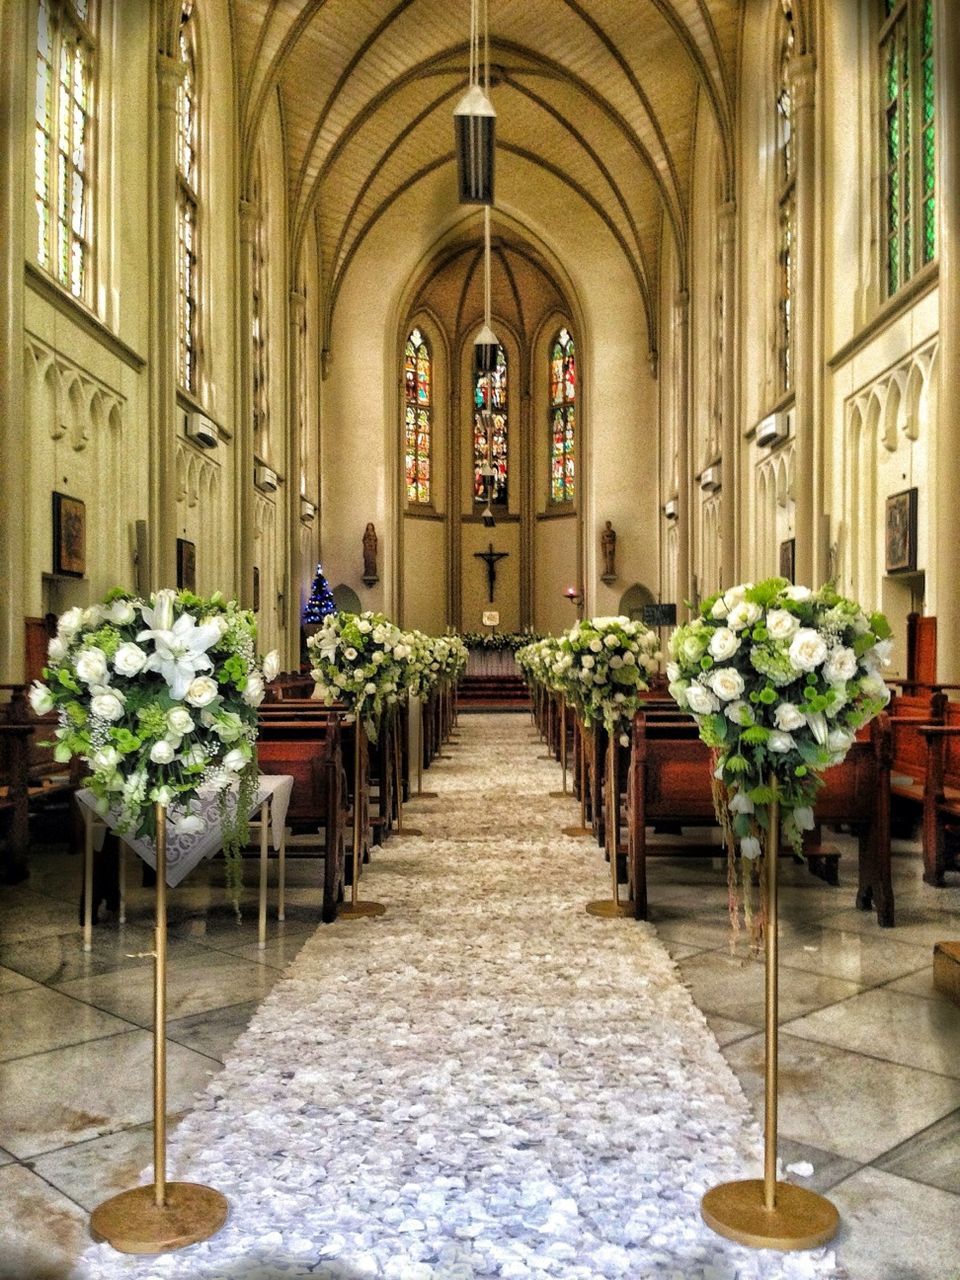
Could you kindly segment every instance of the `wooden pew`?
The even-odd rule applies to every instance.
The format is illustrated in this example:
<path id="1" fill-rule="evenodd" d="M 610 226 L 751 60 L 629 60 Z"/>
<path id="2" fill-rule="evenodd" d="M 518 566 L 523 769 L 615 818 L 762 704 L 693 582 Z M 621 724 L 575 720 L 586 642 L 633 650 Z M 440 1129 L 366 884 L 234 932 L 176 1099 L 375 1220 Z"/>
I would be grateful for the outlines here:
<path id="1" fill-rule="evenodd" d="M 898 799 L 922 805 L 927 772 L 927 742 L 919 730 L 920 725 L 938 725 L 943 723 L 947 702 L 945 693 L 938 689 L 915 689 L 908 693 L 894 694 L 888 708 L 892 735 L 891 794 Z"/>
<path id="2" fill-rule="evenodd" d="M 0 724 L 0 882 L 11 884 L 21 881 L 28 876 L 29 822 L 29 800 L 28 759 L 32 727 L 28 724 Z"/>
<path id="3" fill-rule="evenodd" d="M 672 856 L 684 853 L 717 856 L 717 847 L 674 843 L 648 846 L 645 829 L 659 820 L 712 828 L 716 823 L 712 788 L 713 758 L 711 750 L 700 740 L 695 723 L 687 718 L 649 717 L 640 710 L 634 719 L 628 789 L 628 858 L 637 918 L 646 918 L 648 902 L 646 858 L 651 855 Z M 889 809 L 890 728 L 886 716 L 880 716 L 855 740 L 844 763 L 827 771 L 815 805 L 816 822 L 851 824 L 859 836 L 857 907 L 866 910 L 875 904 L 880 925 L 894 925 L 894 905 L 890 865 Z M 832 853 L 819 844 L 819 829 L 805 845 L 813 859 Z"/>
<path id="4" fill-rule="evenodd" d="M 257 752 L 261 773 L 293 775 L 294 784 L 286 819 L 294 835 L 318 835 L 323 827 L 324 876 L 321 917 L 325 924 L 334 921 L 344 890 L 344 841 L 345 823 L 340 726 L 339 715 L 296 716 L 284 719 L 274 716 L 260 717 Z"/>
<path id="5" fill-rule="evenodd" d="M 936 886 L 943 886 L 945 870 L 960 871 L 960 740 L 960 703 L 952 702 L 946 705 L 943 725 L 918 728 L 927 746 L 927 769 L 923 800 L 923 832 L 924 882 Z"/>

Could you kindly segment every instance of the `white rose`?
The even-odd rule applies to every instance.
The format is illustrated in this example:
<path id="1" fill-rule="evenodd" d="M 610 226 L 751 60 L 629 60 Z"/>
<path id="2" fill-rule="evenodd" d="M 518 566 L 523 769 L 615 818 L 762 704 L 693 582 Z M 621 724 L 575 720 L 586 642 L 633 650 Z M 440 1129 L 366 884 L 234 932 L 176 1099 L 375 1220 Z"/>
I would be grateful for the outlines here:
<path id="1" fill-rule="evenodd" d="M 344 651 L 344 656 L 348 661 L 352 661 L 356 659 L 358 655 L 358 651 L 351 646 L 346 648 Z"/>
<path id="2" fill-rule="evenodd" d="M 892 660 L 893 642 L 891 638 L 879 640 L 870 652 L 874 656 L 875 660 L 880 666 L 885 668 L 889 666 Z"/>
<path id="3" fill-rule="evenodd" d="M 161 739 L 154 743 L 150 752 L 150 759 L 153 763 L 161 765 L 166 765 L 171 763 L 175 756 L 175 751 L 173 746 L 167 739 Z"/>
<path id="4" fill-rule="evenodd" d="M 604 638 L 605 645 L 609 648 L 615 648 L 619 646 L 620 642 L 619 638 L 614 633 L 608 633 Z"/>
<path id="5" fill-rule="evenodd" d="M 79 606 L 75 606 L 63 613 L 58 621 L 58 636 L 62 639 L 70 641 L 83 624 L 83 611 Z"/>
<path id="6" fill-rule="evenodd" d="M 680 678 L 680 669 L 678 664 L 671 661 L 666 664 L 666 674 L 669 682 L 672 683 L 676 681 Z"/>
<path id="7" fill-rule="evenodd" d="M 377 691 L 377 685 L 372 681 L 366 683 L 364 687 L 364 693 L 368 695 L 375 695 Z"/>
<path id="8" fill-rule="evenodd" d="M 890 689 L 879 675 L 871 674 L 863 677 L 860 682 L 861 693 L 870 698 L 882 699 L 885 705 L 890 699 Z"/>
<path id="9" fill-rule="evenodd" d="M 823 670 L 824 677 L 831 683 L 839 683 L 852 679 L 857 673 L 857 660 L 853 649 L 846 647 L 840 647 L 831 650 L 824 665 Z"/>
<path id="10" fill-rule="evenodd" d="M 790 733 L 777 730 L 771 730 L 766 744 L 768 750 L 772 752 L 781 753 L 786 753 L 795 747 L 795 743 L 794 739 Z"/>
<path id="11" fill-rule="evenodd" d="M 739 672 L 731 668 L 719 668 L 711 672 L 706 678 L 706 683 L 720 699 L 726 702 L 740 697 L 744 690 L 744 679 Z"/>
<path id="12" fill-rule="evenodd" d="M 92 759 L 95 769 L 100 770 L 110 770 L 116 768 L 119 764 L 121 760 L 121 756 L 117 748 L 110 744 L 106 744 L 95 752 Z"/>
<path id="13" fill-rule="evenodd" d="M 181 755 L 184 766 L 203 766 L 206 762 L 207 756 L 202 746 L 196 744 Z"/>
<path id="14" fill-rule="evenodd" d="M 380 665 L 383 663 L 385 656 L 383 652 L 378 650 L 372 655 L 371 660 L 374 665 Z"/>
<path id="15" fill-rule="evenodd" d="M 728 627 L 720 627 L 713 632 L 708 646 L 710 654 L 718 661 L 724 661 L 733 656 L 740 647 L 742 640 Z"/>
<path id="16" fill-rule="evenodd" d="M 584 654 L 581 659 L 581 663 L 582 667 L 588 670 L 592 669 L 595 665 L 595 658 L 589 654 Z"/>
<path id="17" fill-rule="evenodd" d="M 265 680 L 269 682 L 275 680 L 279 674 L 280 666 L 280 658 L 277 650 L 272 650 L 263 658 L 263 673 Z"/>
<path id="18" fill-rule="evenodd" d="M 131 677 L 139 673 L 143 668 L 147 660 L 147 653 L 139 646 L 131 641 L 121 645 L 117 650 L 113 659 L 114 669 L 123 676 Z"/>
<path id="19" fill-rule="evenodd" d="M 711 617 L 717 620 L 725 618 L 729 612 L 729 608 L 723 596 L 719 596 L 715 601 L 710 611 Z"/>
<path id="20" fill-rule="evenodd" d="M 103 683 L 107 675 L 107 661 L 104 653 L 98 649 L 82 649 L 76 658 L 75 667 L 78 678 L 88 684 Z"/>
<path id="21" fill-rule="evenodd" d="M 589 684 L 593 682 L 593 674 L 588 670 L 582 670 L 580 673 L 580 679 L 582 683 Z"/>
<path id="22" fill-rule="evenodd" d="M 104 612 L 99 605 L 92 605 L 84 610 L 82 619 L 84 627 L 88 629 L 93 629 L 99 627 L 105 616 Z"/>
<path id="23" fill-rule="evenodd" d="M 706 650 L 706 639 L 702 634 L 696 633 L 685 636 L 680 645 L 680 656 L 687 662 L 691 664 L 698 663 Z"/>
<path id="24" fill-rule="evenodd" d="M 746 792 L 738 790 L 730 797 L 728 805 L 730 812 L 742 814 L 752 814 L 756 811 L 754 803 Z"/>
<path id="25" fill-rule="evenodd" d="M 131 601 L 124 599 L 115 599 L 108 608 L 106 615 L 108 621 L 116 626 L 128 625 L 135 620 L 135 611 Z"/>
<path id="26" fill-rule="evenodd" d="M 741 838 L 740 843 L 741 856 L 749 860 L 754 860 L 760 857 L 762 851 L 759 839 L 753 836 L 746 836 Z"/>
<path id="27" fill-rule="evenodd" d="M 29 701 L 34 712 L 38 715 L 44 715 L 52 711 L 55 705 L 55 701 L 49 687 L 36 680 L 29 691 Z"/>
<path id="28" fill-rule="evenodd" d="M 719 707 L 719 701 L 715 695 L 701 684 L 693 682 L 686 691 L 687 703 L 691 711 L 698 715 L 710 714 L 717 711 Z"/>
<path id="29" fill-rule="evenodd" d="M 636 665 L 637 661 L 636 655 L 634 651 L 629 651 L 624 654 L 623 659 L 624 665 L 631 666 Z"/>
<path id="30" fill-rule="evenodd" d="M 786 640 L 792 638 L 799 626 L 799 622 L 795 615 L 788 610 L 774 609 L 768 612 L 766 622 L 766 628 L 772 639 L 779 640 Z"/>
<path id="31" fill-rule="evenodd" d="M 815 629 L 809 628 L 800 628 L 794 636 L 789 649 L 789 657 L 794 666 L 802 671 L 812 671 L 823 662 L 827 654 L 827 648 L 823 639 Z"/>
<path id="32" fill-rule="evenodd" d="M 224 757 L 222 763 L 223 767 L 229 771 L 235 773 L 239 773 L 245 768 L 248 758 L 247 754 L 240 748 L 232 748 Z"/>
<path id="33" fill-rule="evenodd" d="M 813 809 L 809 806 L 801 806 L 793 809 L 793 820 L 795 825 L 799 831 L 813 830 L 815 825 L 815 821 Z"/>
<path id="34" fill-rule="evenodd" d="M 603 643 L 599 637 L 595 637 L 589 642 L 589 647 L 592 652 L 597 653 L 601 652 L 603 647 Z"/>
<path id="35" fill-rule="evenodd" d="M 671 681 L 667 690 L 681 709 L 687 709 L 688 705 L 688 701 L 687 697 L 688 687 L 684 682 L 679 681 Z"/>
<path id="36" fill-rule="evenodd" d="M 185 696 L 185 700 L 191 705 L 200 708 L 207 706 L 218 696 L 219 690 L 216 681 L 208 676 L 199 676 L 192 681 Z"/>
<path id="37" fill-rule="evenodd" d="M 57 635 L 50 640 L 48 647 L 48 656 L 51 661 L 55 663 L 60 663 L 65 658 L 68 648 L 67 643 Z"/>
<path id="38" fill-rule="evenodd" d="M 832 753 L 845 755 L 851 746 L 854 739 L 854 735 L 848 731 L 840 728 L 834 728 L 828 733 L 825 746 Z"/>
<path id="39" fill-rule="evenodd" d="M 359 619 L 356 625 L 359 632 L 363 634 L 368 634 L 372 629 L 371 623 L 366 619 Z"/>
<path id="40" fill-rule="evenodd" d="M 736 631 L 741 630 L 756 623 L 762 615 L 761 607 L 752 602 L 742 600 L 731 607 L 727 620 L 729 627 Z"/>
<path id="41" fill-rule="evenodd" d="M 747 591 L 752 588 L 753 583 L 746 583 L 733 586 L 725 591 L 722 598 L 726 606 L 728 611 L 743 600 Z"/>
<path id="42" fill-rule="evenodd" d="M 91 711 L 93 715 L 107 720 L 114 721 L 120 719 L 124 713 L 123 703 L 117 693 L 111 690 L 105 690 L 94 696 L 91 700 Z"/>
<path id="43" fill-rule="evenodd" d="M 259 672 L 255 669 L 248 674 L 241 697 L 248 706 L 255 707 L 260 705 L 264 698 L 265 690 L 263 679 Z"/>
<path id="44" fill-rule="evenodd" d="M 725 716 L 735 724 L 742 726 L 750 726 L 754 724 L 754 718 L 753 713 L 748 703 L 740 698 L 729 703 L 724 709 Z"/>
<path id="45" fill-rule="evenodd" d="M 609 664 L 610 669 L 618 669 L 623 667 L 624 663 L 624 659 L 615 654 L 610 657 Z"/>
<path id="46" fill-rule="evenodd" d="M 198 815 L 194 814 L 185 814 L 176 820 L 173 825 L 175 832 L 179 835 L 189 835 L 198 834 L 204 830 L 205 826 L 204 820 Z"/>
<path id="47" fill-rule="evenodd" d="M 788 586 L 783 593 L 790 600 L 801 603 L 809 600 L 812 594 L 811 589 L 805 586 Z"/>
<path id="48" fill-rule="evenodd" d="M 170 806 L 174 799 L 176 794 L 172 787 L 165 785 L 153 788 L 150 794 L 150 798 L 156 803 L 162 804 L 165 808 Z"/>
<path id="49" fill-rule="evenodd" d="M 777 708 L 774 714 L 774 720 L 778 729 L 787 732 L 791 732 L 800 728 L 807 722 L 805 716 L 794 703 L 782 702 Z"/>
<path id="50" fill-rule="evenodd" d="M 174 707 L 168 712 L 167 723 L 171 731 L 175 734 L 182 736 L 193 731 L 195 727 L 195 723 L 189 712 L 184 707 Z"/>

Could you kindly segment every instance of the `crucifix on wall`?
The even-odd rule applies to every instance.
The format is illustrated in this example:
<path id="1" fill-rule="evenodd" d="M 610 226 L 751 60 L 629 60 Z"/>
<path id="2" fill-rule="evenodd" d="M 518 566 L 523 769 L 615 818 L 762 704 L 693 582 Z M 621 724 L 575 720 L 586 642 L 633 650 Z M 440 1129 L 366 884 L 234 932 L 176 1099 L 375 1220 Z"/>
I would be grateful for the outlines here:
<path id="1" fill-rule="evenodd" d="M 496 578 L 496 566 L 498 561 L 508 556 L 509 552 L 495 552 L 491 541 L 487 551 L 474 553 L 475 558 L 485 561 L 487 569 L 488 585 L 488 601 L 493 604 Z"/>

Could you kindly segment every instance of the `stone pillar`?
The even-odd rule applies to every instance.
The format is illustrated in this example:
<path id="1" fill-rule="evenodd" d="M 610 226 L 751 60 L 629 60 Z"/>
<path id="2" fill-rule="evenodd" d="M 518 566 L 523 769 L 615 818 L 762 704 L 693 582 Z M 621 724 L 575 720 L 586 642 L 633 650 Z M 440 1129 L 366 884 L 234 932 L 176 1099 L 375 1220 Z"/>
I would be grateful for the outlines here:
<path id="1" fill-rule="evenodd" d="M 300 512 L 302 467 L 305 446 L 303 436 L 309 425 L 301 417 L 300 387 L 306 354 L 304 350 L 301 335 L 307 300 L 303 293 L 293 288 L 289 295 L 289 349 L 290 353 L 289 428 L 287 472 L 289 547 L 287 576 L 286 625 L 286 669 L 297 669 L 299 662 L 300 636 L 300 588 L 303 569 L 300 548 L 301 534 Z"/>
<path id="2" fill-rule="evenodd" d="M 535 488 L 535 442 L 537 427 L 532 420 L 533 406 L 528 381 L 522 392 L 520 421 L 521 457 L 521 476 L 522 482 L 520 515 L 521 519 L 519 545 L 520 560 L 519 575 L 519 602 L 518 625 L 520 629 L 532 624 L 536 595 L 535 572 L 536 505 Z"/>
<path id="3" fill-rule="evenodd" d="M 729 200 L 719 209 L 719 225 L 723 306 L 722 321 L 721 446 L 722 470 L 722 486 L 720 502 L 720 582 L 725 589 L 738 582 L 741 576 L 740 569 L 738 515 L 740 485 L 738 435 L 736 419 L 736 325 L 737 311 L 736 276 L 736 204 Z"/>
<path id="4" fill-rule="evenodd" d="M 937 418 L 933 435 L 934 520 L 927 571 L 928 610 L 937 616 L 937 677 L 944 682 L 960 682 L 960 511 L 957 500 L 958 453 L 960 437 L 955 408 L 960 400 L 960 332 L 957 327 L 960 314 L 960 27 L 955 0 L 937 0 L 935 7 L 938 173 L 939 339 L 937 401 Z"/>
<path id="5" fill-rule="evenodd" d="M 690 355 L 689 318 L 689 294 L 685 289 L 675 293 L 673 318 L 674 330 L 673 342 L 675 383 L 674 390 L 677 451 L 678 521 L 677 576 L 675 592 L 679 621 L 684 615 L 684 601 L 694 599 L 691 558 L 691 534 L 693 526 L 692 498 L 692 467 L 689 415 L 689 377 Z"/>
<path id="6" fill-rule="evenodd" d="M 27 106 L 27 67 L 33 76 L 34 58 L 27 56 L 27 16 L 33 7 L 11 1 L 0 6 L 0 47 L 9 51 L 0 80 L 0 490 L 4 495 L 0 512 L 0 682 L 19 683 L 24 676 L 26 571 L 25 521 L 23 517 L 20 460 L 27 443 L 24 438 L 24 328 L 25 188 L 28 147 L 32 155 L 32 132 L 25 129 Z"/>
<path id="7" fill-rule="evenodd" d="M 815 173 L 815 64 L 812 54 L 793 59 L 787 71 L 793 100 L 793 135 L 796 169 L 795 202 L 795 256 L 793 329 L 795 412 L 795 515 L 796 554 L 795 575 L 797 583 L 818 587 L 820 511 L 822 507 L 822 483 L 818 474 L 819 455 L 815 401 L 815 256 L 816 236 Z"/>
<path id="8" fill-rule="evenodd" d="M 156 259 L 152 276 L 153 321 L 151 332 L 150 387 L 151 413 L 150 487 L 150 586 L 154 588 L 176 586 L 177 493 L 176 488 L 177 406 L 177 243 L 176 206 L 177 91 L 185 71 L 181 61 L 160 53 L 157 60 L 158 116 L 156 163 Z"/>
<path id="9" fill-rule="evenodd" d="M 255 517 L 255 499 L 253 479 L 254 459 L 254 435 L 252 385 L 252 281 L 253 255 L 259 210 L 254 202 L 241 198 L 239 209 L 240 252 L 239 259 L 239 345 L 237 365 L 238 387 L 238 420 L 235 438 L 236 590 L 243 608 L 253 608 L 253 584 Z"/>

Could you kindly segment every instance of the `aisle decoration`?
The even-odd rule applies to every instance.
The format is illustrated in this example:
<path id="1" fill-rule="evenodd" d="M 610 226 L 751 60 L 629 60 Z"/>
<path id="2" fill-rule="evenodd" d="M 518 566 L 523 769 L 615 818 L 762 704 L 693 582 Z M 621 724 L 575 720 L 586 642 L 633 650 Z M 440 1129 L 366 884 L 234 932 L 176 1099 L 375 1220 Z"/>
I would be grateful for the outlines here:
<path id="1" fill-rule="evenodd" d="M 329 706 L 341 701 L 351 714 L 358 717 L 371 741 L 376 741 L 385 710 L 397 702 L 402 676 L 401 664 L 413 647 L 403 643 L 401 630 L 381 613 L 367 611 L 361 614 L 337 613 L 326 616 L 317 632 L 306 641 L 313 661 L 311 674 L 316 682 L 314 697 Z"/>
<path id="2" fill-rule="evenodd" d="M 657 634 L 642 623 L 623 616 L 589 618 L 579 622 L 560 638 L 552 674 L 566 697 L 577 705 L 587 727 L 601 721 L 611 736 L 619 735 L 621 745 L 629 745 L 629 732 L 633 717 L 641 701 L 640 694 L 650 688 L 646 676 L 656 670 L 660 655 Z"/>
<path id="3" fill-rule="evenodd" d="M 801 852 L 803 831 L 814 827 L 814 803 L 824 770 L 844 760 L 858 729 L 883 710 L 890 696 L 879 670 L 889 661 L 890 629 L 882 613 L 869 614 L 828 585 L 815 592 L 776 578 L 737 586 L 706 600 L 698 617 L 671 637 L 670 691 L 680 706 L 696 717 L 701 737 L 716 753 L 715 800 L 732 866 L 736 840 L 748 865 L 764 855 L 765 921 L 760 917 L 765 946 L 765 1108 L 763 1177 L 721 1183 L 707 1191 L 700 1205 L 703 1218 L 717 1233 L 757 1248 L 811 1249 L 831 1239 L 840 1225 L 835 1205 L 814 1191 L 777 1180 L 778 1038 L 778 958 L 777 869 L 783 809 L 783 829 L 795 851 Z M 739 919 L 732 875 L 731 911 L 736 929 Z"/>
<path id="4" fill-rule="evenodd" d="M 253 614 L 218 594 L 207 599 L 166 588 L 155 593 L 148 602 L 116 589 L 102 604 L 70 609 L 60 617 L 56 635 L 50 642 L 45 681 L 33 684 L 30 700 L 39 715 L 56 709 L 59 719 L 53 756 L 60 762 L 79 755 L 92 771 L 85 783 L 97 797 L 99 810 L 121 834 L 156 839 L 156 805 L 162 805 L 176 834 L 194 834 L 205 829 L 197 800 L 199 793 L 218 793 L 229 889 L 237 902 L 240 888 L 241 854 L 256 789 L 257 709 L 263 699 L 265 682 L 276 677 L 280 661 L 274 651 L 260 661 L 255 654 L 256 626 Z"/>

